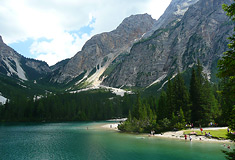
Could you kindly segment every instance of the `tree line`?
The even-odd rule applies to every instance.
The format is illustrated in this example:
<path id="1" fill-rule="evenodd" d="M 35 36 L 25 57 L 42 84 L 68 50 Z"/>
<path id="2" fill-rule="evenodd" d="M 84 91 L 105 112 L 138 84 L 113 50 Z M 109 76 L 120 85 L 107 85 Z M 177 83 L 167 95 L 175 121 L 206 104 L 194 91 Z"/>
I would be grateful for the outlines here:
<path id="1" fill-rule="evenodd" d="M 123 97 L 117 96 L 110 92 L 105 90 L 92 90 L 94 91 L 75 93 L 71 93 L 49 94 L 38 99 L 25 97 L 26 96 L 19 96 L 9 101 L 4 105 L 0 106 L 0 120 L 3 121 L 84 121 L 105 120 L 118 117 L 123 117 L 127 116 L 133 99 L 133 95 L 126 95 Z"/>
<path id="2" fill-rule="evenodd" d="M 191 74 L 190 84 L 189 88 L 187 88 L 183 78 L 182 73 L 178 73 L 178 75 L 173 79 L 168 79 L 167 87 L 166 90 L 162 91 L 160 96 L 157 101 L 157 104 L 152 104 L 138 96 L 137 97 L 136 103 L 133 108 L 129 113 L 128 120 L 120 125 L 119 129 L 123 131 L 134 132 L 150 132 L 152 129 L 158 132 L 175 129 L 181 129 L 186 127 L 186 124 L 192 124 L 195 126 L 208 126 L 208 124 L 212 122 L 213 125 L 227 125 L 231 117 L 229 113 L 232 113 L 232 109 L 228 105 L 224 105 L 225 97 L 220 92 L 220 85 L 211 84 L 204 73 L 201 65 L 199 61 L 192 69 Z"/>
<path id="3" fill-rule="evenodd" d="M 0 106 L 0 120 L 3 121 L 82 121 L 105 120 L 120 117 L 129 117 L 127 122 L 120 126 L 120 130 L 126 131 L 143 132 L 148 132 L 153 129 L 158 131 L 167 130 L 175 128 L 179 129 L 183 128 L 186 124 L 192 123 L 196 125 L 206 126 L 210 122 L 216 123 L 220 125 L 228 124 L 229 118 L 228 114 L 232 111 L 225 102 L 227 97 L 222 95 L 219 91 L 219 86 L 210 84 L 206 75 L 203 74 L 200 62 L 198 62 L 192 70 L 191 75 L 190 88 L 186 87 L 182 73 L 180 73 L 173 79 L 169 79 L 167 85 L 166 89 L 161 92 L 159 98 L 151 96 L 143 98 L 140 94 L 134 95 L 125 94 L 124 97 L 117 96 L 108 91 L 102 90 L 96 90 L 87 92 L 73 93 L 67 93 L 49 94 L 39 99 L 31 98 L 21 95 L 9 101 L 4 105 Z"/>

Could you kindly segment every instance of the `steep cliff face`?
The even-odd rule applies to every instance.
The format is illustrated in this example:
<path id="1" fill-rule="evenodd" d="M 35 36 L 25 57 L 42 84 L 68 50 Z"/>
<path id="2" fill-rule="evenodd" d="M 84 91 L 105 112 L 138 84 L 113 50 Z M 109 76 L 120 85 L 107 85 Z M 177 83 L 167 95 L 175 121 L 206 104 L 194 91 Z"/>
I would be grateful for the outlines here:
<path id="1" fill-rule="evenodd" d="M 82 74 L 83 79 L 86 78 L 90 82 L 97 84 L 101 82 L 99 78 L 114 59 L 123 53 L 129 52 L 129 51 L 133 44 L 141 38 L 143 34 L 150 30 L 155 24 L 156 20 L 152 19 L 150 15 L 144 14 L 142 15 L 133 15 L 123 20 L 123 22 L 113 31 L 100 34 L 94 36 L 89 40 L 86 43 L 83 47 L 81 51 L 77 53 L 74 57 L 70 59 L 66 65 L 60 69 L 56 75 L 52 77 L 51 81 L 60 83 L 67 82 L 72 80 Z"/>
<path id="2" fill-rule="evenodd" d="M 154 82 L 157 82 L 169 75 L 176 73 L 178 69 L 181 71 L 185 70 L 190 67 L 199 59 L 203 65 L 205 74 L 206 72 L 209 78 L 211 73 L 215 68 L 218 60 L 222 55 L 223 52 L 227 50 L 227 44 L 228 42 L 227 37 L 232 34 L 234 23 L 230 22 L 222 8 L 222 3 L 230 4 L 233 0 L 199 0 L 198 2 L 190 6 L 179 21 L 174 23 L 170 22 L 170 24 L 162 24 L 164 27 L 157 30 L 149 37 L 134 44 L 129 54 L 122 63 L 119 64 L 108 77 L 104 80 L 103 84 L 116 87 L 125 86 L 133 86 L 146 87 L 150 85 Z"/>
<path id="3" fill-rule="evenodd" d="M 198 2 L 200 0 L 172 0 L 172 1 L 165 11 L 163 15 L 158 19 L 156 25 L 148 32 L 144 35 L 144 38 L 146 38 L 152 35 L 154 32 L 155 31 L 160 28 L 167 27 L 165 26 L 171 24 L 173 25 L 181 20 L 185 13 L 191 5 L 192 5 Z"/>
<path id="4" fill-rule="evenodd" d="M 40 61 L 32 59 L 26 58 L 19 54 L 14 50 L 10 47 L 6 45 L 3 41 L 1 35 L 0 37 L 0 73 L 4 74 L 5 75 L 19 78 L 23 80 L 31 80 L 36 79 L 50 72 L 51 71 L 47 63 Z"/>

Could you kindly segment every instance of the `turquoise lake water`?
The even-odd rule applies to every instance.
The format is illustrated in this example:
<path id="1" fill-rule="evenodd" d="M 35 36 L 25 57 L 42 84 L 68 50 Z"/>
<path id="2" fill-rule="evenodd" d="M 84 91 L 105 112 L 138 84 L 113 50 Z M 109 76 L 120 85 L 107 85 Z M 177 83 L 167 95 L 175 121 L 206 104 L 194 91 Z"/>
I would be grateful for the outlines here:
<path id="1" fill-rule="evenodd" d="M 0 123 L 0 159 L 3 160 L 77 160 L 179 160 L 224 160 L 224 154 L 220 151 L 224 148 L 222 143 L 194 142 L 187 142 L 180 140 L 171 140 L 153 137 L 149 137 L 141 135 L 126 134 L 117 132 L 110 130 L 98 129 L 98 127 L 93 127 L 102 124 L 100 123 L 20 123 L 16 124 L 4 123 Z"/>

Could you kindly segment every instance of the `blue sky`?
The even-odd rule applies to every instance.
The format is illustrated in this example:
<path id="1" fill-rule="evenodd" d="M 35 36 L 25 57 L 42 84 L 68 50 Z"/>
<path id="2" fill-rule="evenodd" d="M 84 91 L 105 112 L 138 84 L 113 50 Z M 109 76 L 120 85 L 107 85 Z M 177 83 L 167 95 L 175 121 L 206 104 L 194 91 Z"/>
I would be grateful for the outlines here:
<path id="1" fill-rule="evenodd" d="M 32 45 L 35 41 L 35 39 L 29 38 L 27 40 L 23 41 L 19 41 L 7 44 L 19 53 L 25 56 L 25 57 L 34 58 L 36 59 L 38 55 L 43 54 L 48 54 L 45 52 L 41 52 L 37 54 L 32 54 L 32 52 L 30 52 L 30 49 Z M 82 38 L 82 35 L 85 33 L 89 35 L 91 35 L 91 33 L 94 28 L 89 25 L 88 26 L 84 26 L 82 27 L 78 30 L 74 30 L 69 32 L 69 34 L 73 35 L 77 35 L 80 38 Z M 41 42 L 46 42 L 50 43 L 52 40 L 53 39 L 39 38 L 36 41 L 40 43 Z M 95 20 L 94 18 L 91 22 L 91 24 L 95 22 Z M 74 42 L 75 41 L 71 42 L 74 43 Z"/>
<path id="2" fill-rule="evenodd" d="M 122 21 L 125 18 L 134 14 L 141 14 L 146 13 L 150 14 L 153 18 L 157 19 L 161 16 L 171 0 L 111 0 L 31 0 L 0 0 L 0 34 L 3 38 L 4 42 L 21 54 L 29 58 L 33 58 L 45 61 L 50 65 L 52 65 L 61 60 L 72 57 L 80 50 L 87 40 L 91 38 L 93 35 L 114 30 Z"/>

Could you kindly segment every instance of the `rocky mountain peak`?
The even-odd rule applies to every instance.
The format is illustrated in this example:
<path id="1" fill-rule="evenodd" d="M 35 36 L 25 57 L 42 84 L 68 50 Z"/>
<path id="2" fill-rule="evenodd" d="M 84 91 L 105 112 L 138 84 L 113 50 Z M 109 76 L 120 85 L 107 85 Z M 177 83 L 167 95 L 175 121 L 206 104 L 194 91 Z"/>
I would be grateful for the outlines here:
<path id="1" fill-rule="evenodd" d="M 92 82 L 96 82 L 106 69 L 112 62 L 116 58 L 121 54 L 125 53 L 129 53 L 131 46 L 136 42 L 147 32 L 152 29 L 152 28 L 156 22 L 150 15 L 146 14 L 140 14 L 136 15 L 132 15 L 124 19 L 120 25 L 113 31 L 109 32 L 102 33 L 94 36 L 89 40 L 86 43 L 83 47 L 81 52 L 79 52 L 73 57 L 69 61 L 64 67 L 60 69 L 59 74 L 55 75 L 51 80 L 52 81 L 60 83 L 68 82 L 72 80 L 80 75 L 85 78 L 88 78 L 88 81 Z M 94 76 L 90 75 L 94 74 Z"/>
<path id="2" fill-rule="evenodd" d="M 121 24 L 117 27 L 117 30 L 123 30 L 125 27 L 125 29 L 130 28 L 136 28 L 142 25 L 149 26 L 154 24 L 155 22 L 156 24 L 156 20 L 153 19 L 149 14 L 145 13 L 146 14 L 142 14 L 132 15 L 124 19 Z"/>
<path id="3" fill-rule="evenodd" d="M 4 48 L 7 47 L 3 40 L 1 34 L 0 36 L 0 45 L 1 49 L 3 46 Z"/>
<path id="4" fill-rule="evenodd" d="M 0 43 L 3 43 L 2 36 L 0 34 Z"/>
<path id="5" fill-rule="evenodd" d="M 115 68 L 103 82 L 103 85 L 106 85 L 114 87 L 121 87 L 125 86 L 132 87 L 148 87 L 153 84 L 166 81 L 168 76 L 176 75 L 178 71 L 184 71 L 192 67 L 199 58 L 203 66 L 203 70 L 207 75 L 207 77 L 213 79 L 213 76 L 215 76 L 217 61 L 221 57 L 223 52 L 226 51 L 228 42 L 227 37 L 232 34 L 234 26 L 232 23 L 228 23 L 229 19 L 221 7 L 223 3 L 230 4 L 231 0 L 173 0 L 171 4 L 168 8 L 163 17 L 163 21 L 158 21 L 158 23 L 163 22 L 160 28 L 158 28 L 148 39 L 143 39 L 132 47 L 129 55 Z M 183 9 L 186 5 L 187 11 L 181 16 L 178 11 Z M 172 16 L 165 16 L 167 12 Z M 187 5 L 191 3 L 195 3 L 189 6 Z"/>
<path id="6" fill-rule="evenodd" d="M 199 1 L 200 0 L 172 0 L 172 1 L 165 11 L 163 15 L 159 18 L 152 29 L 153 30 L 151 30 L 145 34 L 143 38 L 147 38 L 153 34 L 153 32 L 160 28 L 163 28 L 170 24 L 172 25 L 177 24 L 175 23 L 181 20 L 181 19 L 184 15 L 190 6 L 191 6 Z"/>
<path id="7" fill-rule="evenodd" d="M 200 0 L 173 0 L 172 3 L 172 7 L 174 11 L 174 14 L 177 15 L 184 15 L 184 13 L 188 10 L 189 6 L 192 6 L 190 5 L 194 4 Z"/>

